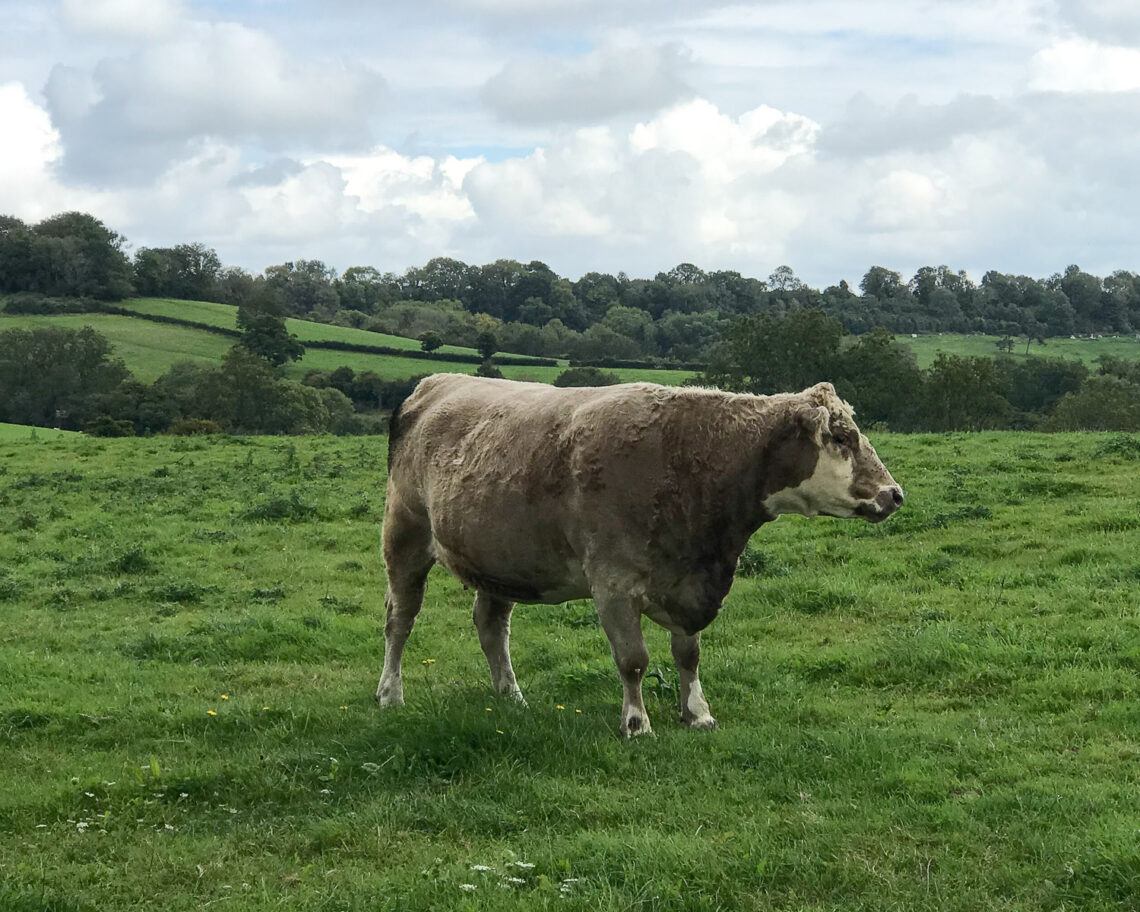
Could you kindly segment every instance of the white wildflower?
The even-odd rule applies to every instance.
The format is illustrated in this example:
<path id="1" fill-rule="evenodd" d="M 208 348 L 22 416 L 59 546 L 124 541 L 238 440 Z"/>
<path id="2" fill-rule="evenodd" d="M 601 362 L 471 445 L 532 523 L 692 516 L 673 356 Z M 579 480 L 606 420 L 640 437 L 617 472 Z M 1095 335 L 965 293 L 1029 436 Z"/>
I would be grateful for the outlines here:
<path id="1" fill-rule="evenodd" d="M 468 883 L 464 883 L 459 885 L 459 889 L 465 892 L 473 892 L 477 890 L 477 885 Z"/>
<path id="2" fill-rule="evenodd" d="M 470 865 L 470 870 L 481 873 L 490 871 L 493 869 L 489 866 L 480 864 Z"/>
<path id="3" fill-rule="evenodd" d="M 81 821 L 76 824 L 77 831 L 81 833 L 86 831 L 89 825 L 89 823 L 85 821 Z"/>
<path id="4" fill-rule="evenodd" d="M 532 863 L 517 861 L 512 861 L 507 864 L 521 870 L 531 870 L 536 866 Z"/>

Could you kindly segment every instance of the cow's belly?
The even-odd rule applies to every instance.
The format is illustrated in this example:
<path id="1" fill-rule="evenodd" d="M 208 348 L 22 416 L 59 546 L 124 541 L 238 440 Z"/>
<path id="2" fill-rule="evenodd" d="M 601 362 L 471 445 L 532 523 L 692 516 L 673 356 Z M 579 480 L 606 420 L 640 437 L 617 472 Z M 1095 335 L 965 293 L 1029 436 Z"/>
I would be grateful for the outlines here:
<path id="1" fill-rule="evenodd" d="M 489 536 L 485 539 L 457 542 L 436 536 L 433 540 L 433 550 L 437 561 L 455 575 L 466 586 L 514 601 L 553 604 L 590 596 L 590 591 L 580 562 L 572 555 L 559 548 L 541 549 L 534 540 L 514 541 Z"/>

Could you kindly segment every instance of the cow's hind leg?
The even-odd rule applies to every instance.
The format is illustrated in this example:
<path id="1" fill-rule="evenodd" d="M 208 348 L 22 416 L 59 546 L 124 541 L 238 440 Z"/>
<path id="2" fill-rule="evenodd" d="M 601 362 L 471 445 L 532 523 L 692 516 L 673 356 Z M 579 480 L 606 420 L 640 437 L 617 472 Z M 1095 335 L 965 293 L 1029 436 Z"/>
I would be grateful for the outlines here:
<path id="1" fill-rule="evenodd" d="M 600 621 L 611 645 L 611 650 L 623 687 L 623 706 L 621 720 L 621 733 L 627 737 L 651 733 L 651 725 L 642 699 L 642 681 L 646 672 L 649 658 L 641 627 L 641 614 L 629 601 L 621 600 L 602 599 L 597 602 Z"/>
<path id="2" fill-rule="evenodd" d="M 671 650 L 680 676 L 681 721 L 692 728 L 701 729 L 711 729 L 716 727 L 716 721 L 712 716 L 698 676 L 698 670 L 700 655 L 700 633 L 690 636 L 674 633 L 671 637 Z"/>
<path id="3" fill-rule="evenodd" d="M 434 562 L 431 547 L 430 526 L 422 519 L 401 508 L 390 488 L 383 530 L 383 548 L 388 578 L 386 597 L 385 649 L 383 670 L 376 692 L 376 699 L 382 707 L 398 706 L 404 703 L 401 664 L 404 647 L 422 605 L 426 577 Z"/>
<path id="4" fill-rule="evenodd" d="M 525 702 L 514 673 L 509 650 L 510 620 L 513 602 L 478 590 L 474 602 L 473 617 L 482 649 L 487 659 L 493 686 L 497 692 L 511 696 L 521 702 Z"/>

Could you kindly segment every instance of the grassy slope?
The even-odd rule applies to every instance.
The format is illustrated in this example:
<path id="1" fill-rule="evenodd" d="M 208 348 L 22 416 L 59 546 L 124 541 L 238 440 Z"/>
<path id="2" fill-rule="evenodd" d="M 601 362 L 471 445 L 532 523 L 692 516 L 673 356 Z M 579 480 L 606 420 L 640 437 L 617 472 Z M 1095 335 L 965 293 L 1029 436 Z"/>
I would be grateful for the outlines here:
<path id="1" fill-rule="evenodd" d="M 45 428 L 5 423 L 0 422 L 0 442 L 41 440 L 52 439 L 63 437 L 74 436 L 74 432 Z"/>
<path id="2" fill-rule="evenodd" d="M 176 317 L 226 328 L 236 328 L 237 307 L 218 303 L 152 298 L 139 298 L 120 301 L 117 306 L 145 313 Z M 336 341 L 359 344 L 383 346 L 411 350 L 420 350 L 419 340 L 398 336 L 296 319 L 287 319 L 287 328 L 302 341 Z M 441 347 L 440 351 L 476 355 L 475 349 L 446 345 Z"/>
<path id="3" fill-rule="evenodd" d="M 1035 343 L 1030 346 L 1029 357 L 1062 357 L 1081 361 L 1094 368 L 1100 355 L 1111 355 L 1122 358 L 1135 359 L 1140 358 L 1140 338 L 1122 335 L 1118 337 L 1108 336 L 1093 340 L 1060 338 L 1047 340 L 1045 347 Z M 945 334 L 924 335 L 913 339 L 907 334 L 901 334 L 896 338 L 912 348 L 921 367 L 929 367 L 938 352 L 949 354 L 991 356 L 998 353 L 996 336 Z M 1020 359 L 1026 357 L 1025 339 L 1021 339 L 1020 343 L 1014 347 L 1013 357 Z"/>
<path id="4" fill-rule="evenodd" d="M 380 665 L 383 579 L 375 546 L 383 493 L 384 439 L 56 441 L 0 444 L 0 861 L 0 909 L 302 910 L 557 909 L 1114 910 L 1133 908 L 1140 889 L 1135 797 L 1140 791 L 1140 526 L 1136 439 L 1015 434 L 882 437 L 878 449 L 910 495 L 904 512 L 887 524 L 785 519 L 757 535 L 768 573 L 738 582 L 705 640 L 703 679 L 722 730 L 691 734 L 674 723 L 675 680 L 664 635 L 650 629 L 654 669 L 646 698 L 658 736 L 626 745 L 615 736 L 621 692 L 589 604 L 520 608 L 514 623 L 515 665 L 531 707 L 509 706 L 492 697 L 469 615 L 470 595 L 437 569 L 407 655 L 407 708 L 380 714 L 370 699 Z M 241 518 L 273 504 L 293 512 L 292 522 Z M 566 876 L 581 878 L 563 901 L 556 886 Z M 525 882 L 500 888 L 502 871 Z"/>
<path id="5" fill-rule="evenodd" d="M 233 343 L 231 339 L 196 329 L 150 322 L 120 315 L 90 314 L 55 316 L 33 315 L 8 315 L 0 313 L 0 329 L 55 325 L 72 328 L 90 325 L 106 336 L 134 374 L 145 382 L 153 380 L 176 362 L 186 360 L 204 363 L 217 363 Z M 309 369 L 331 370 L 343 364 L 359 371 L 373 371 L 387 380 L 437 372 L 474 373 L 478 365 L 362 353 L 309 349 L 301 360 L 288 365 L 286 373 L 298 380 Z M 614 371 L 625 380 L 644 380 L 675 386 L 694 374 L 683 371 L 619 369 Z M 501 368 L 506 377 L 550 382 L 565 368 L 518 365 Z M 317 327 L 313 332 L 338 329 L 368 337 L 370 344 L 390 344 L 389 340 L 401 338 L 292 320 L 306 327 Z"/>

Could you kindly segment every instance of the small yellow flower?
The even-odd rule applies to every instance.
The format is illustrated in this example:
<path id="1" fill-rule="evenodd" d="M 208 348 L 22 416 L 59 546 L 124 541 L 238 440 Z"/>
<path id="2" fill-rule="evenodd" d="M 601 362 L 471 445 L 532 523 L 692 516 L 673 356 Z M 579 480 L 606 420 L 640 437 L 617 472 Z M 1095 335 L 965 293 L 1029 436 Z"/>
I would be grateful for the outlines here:
<path id="1" fill-rule="evenodd" d="M 207 710 L 207 715 L 212 716 L 217 716 L 217 712 L 215 709 L 211 708 Z"/>
<path id="2" fill-rule="evenodd" d="M 268 706 L 262 706 L 262 711 L 267 711 L 271 708 Z"/>
<path id="3" fill-rule="evenodd" d="M 496 732 L 501 735 L 505 734 L 505 732 L 504 731 L 500 729 L 496 729 Z"/>
<path id="4" fill-rule="evenodd" d="M 494 712 L 493 711 L 492 707 L 488 706 L 489 707 L 485 707 L 485 712 L 490 713 Z"/>
<path id="5" fill-rule="evenodd" d="M 228 694 L 223 692 L 220 696 L 220 698 L 224 701 L 228 701 L 230 698 Z"/>
<path id="6" fill-rule="evenodd" d="M 565 706 L 561 704 L 556 704 L 556 707 L 555 705 L 556 710 L 561 711 L 565 710 Z"/>
<path id="7" fill-rule="evenodd" d="M 426 666 L 430 665 L 435 664 L 436 660 L 433 658 L 427 658 L 422 660 L 422 664 Z"/>
<path id="8" fill-rule="evenodd" d="M 575 713 L 577 714 L 581 714 L 584 712 L 580 709 L 575 709 Z"/>
<path id="9" fill-rule="evenodd" d="M 348 709 L 348 706 L 346 705 L 341 705 L 340 708 L 343 712 L 344 711 Z"/>

